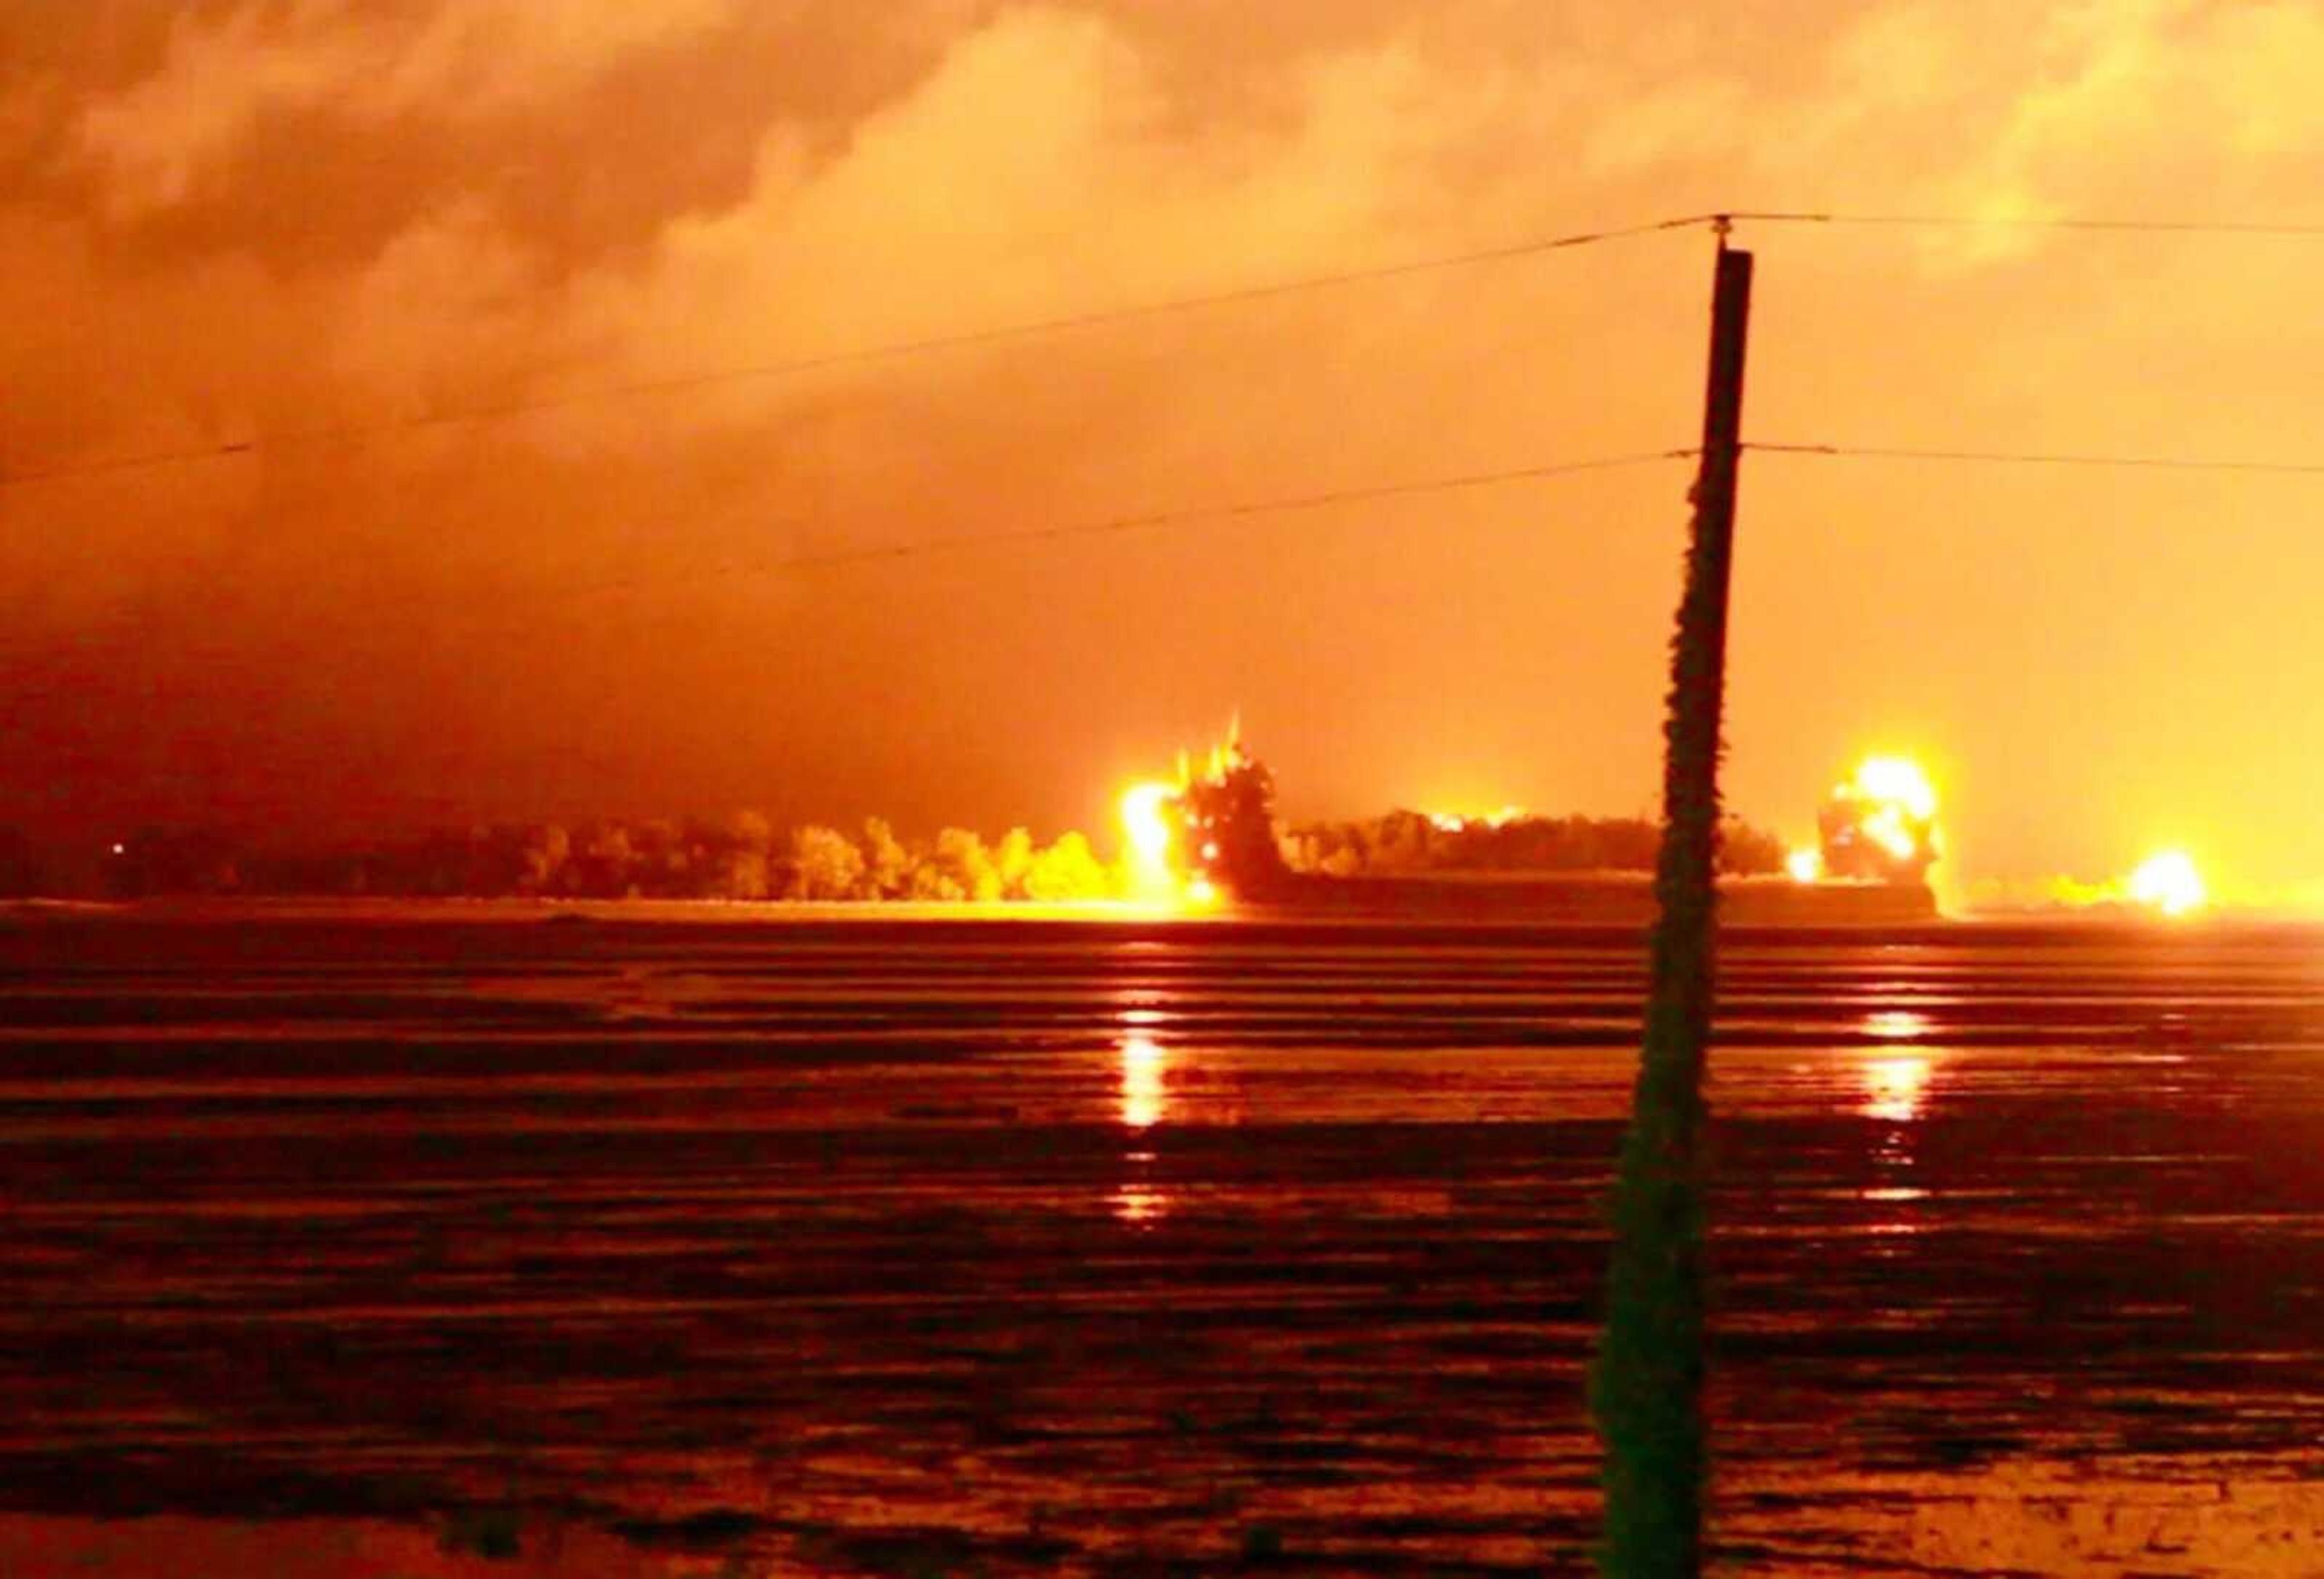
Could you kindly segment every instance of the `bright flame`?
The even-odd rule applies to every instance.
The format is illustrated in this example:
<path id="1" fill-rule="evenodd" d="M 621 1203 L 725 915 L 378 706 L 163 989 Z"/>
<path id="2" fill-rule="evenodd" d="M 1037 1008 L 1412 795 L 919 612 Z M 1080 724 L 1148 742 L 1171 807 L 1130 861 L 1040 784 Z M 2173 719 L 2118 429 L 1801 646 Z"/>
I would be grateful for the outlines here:
<path id="1" fill-rule="evenodd" d="M 1877 756 L 1867 759 L 1841 791 L 1844 797 L 1869 804 L 1858 826 L 1897 861 L 1910 861 L 1920 853 L 1919 840 L 1910 824 L 1926 822 L 1934 815 L 1937 800 L 1932 785 L 1917 763 L 1902 757 Z"/>
<path id="2" fill-rule="evenodd" d="M 2202 907 L 2208 900 L 2208 890 L 2191 858 L 2182 851 L 2170 850 L 2151 856 L 2134 872 L 2128 882 L 2128 894 L 2135 902 L 2152 908 L 2169 917 L 2180 917 Z"/>
<path id="3" fill-rule="evenodd" d="M 1785 868 L 1793 881 L 1802 883 L 1812 883 L 1820 880 L 1823 873 L 1823 863 L 1821 852 L 1812 846 L 1793 849 L 1786 856 Z"/>
<path id="4" fill-rule="evenodd" d="M 1876 755 L 1866 759 L 1849 780 L 1837 786 L 1819 817 L 1823 874 L 1842 878 L 1894 881 L 1905 876 L 1919 877 L 1941 853 L 1941 836 L 1935 822 L 1939 797 L 1926 772 L 1909 757 Z"/>
<path id="5" fill-rule="evenodd" d="M 1875 755 L 1860 764 L 1850 784 L 1841 788 L 1843 794 L 1899 808 L 1917 821 L 1933 817 L 1939 803 L 1933 787 L 1922 767 L 1908 758 Z"/>
<path id="6" fill-rule="evenodd" d="M 1894 803 L 1880 806 L 1865 818 L 1860 826 L 1864 832 L 1899 861 L 1910 861 L 1918 852 L 1918 841 L 1903 822 L 1903 811 Z"/>
<path id="7" fill-rule="evenodd" d="M 1119 798 L 1119 815 L 1126 843 L 1116 876 L 1116 891 L 1143 908 L 1194 912 L 1225 905 L 1243 874 L 1238 868 L 1255 840 L 1276 838 L 1266 819 L 1268 789 L 1265 771 L 1242 752 L 1238 719 L 1226 740 L 1198 758 L 1180 750 L 1174 780 L 1147 780 L 1131 784 Z M 1243 826 L 1245 817 L 1257 816 L 1258 826 Z"/>
<path id="8" fill-rule="evenodd" d="M 1163 808 L 1175 798 L 1174 787 L 1162 782 L 1149 781 L 1138 783 L 1123 793 L 1120 803 L 1120 817 L 1132 850 L 1142 862 L 1159 863 L 1166 860 L 1170 842 L 1170 827 Z"/>
<path id="9" fill-rule="evenodd" d="M 1136 897 L 1151 900 L 1174 897 L 1176 884 L 1170 863 L 1171 820 L 1167 811 L 1178 793 L 1173 785 L 1157 781 L 1147 781 L 1135 784 L 1123 793 L 1120 804 L 1120 816 L 1128 844 L 1130 888 Z"/>

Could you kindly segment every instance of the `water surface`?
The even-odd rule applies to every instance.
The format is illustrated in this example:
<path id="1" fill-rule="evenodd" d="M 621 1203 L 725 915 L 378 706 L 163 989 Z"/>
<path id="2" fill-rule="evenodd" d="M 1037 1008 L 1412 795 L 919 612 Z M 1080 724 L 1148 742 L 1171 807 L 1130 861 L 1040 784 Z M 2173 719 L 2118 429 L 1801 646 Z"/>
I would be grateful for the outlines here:
<path id="1" fill-rule="evenodd" d="M 0 1573 L 541 1574 L 1533 1573 L 1583 1567 L 1595 1495 L 1582 1384 L 1605 1257 L 1601 1200 L 1626 1107 L 1642 987 L 1640 942 L 1627 932 L 1384 925 L 451 920 L 244 914 L 19 921 L 0 937 Z M 1767 932 L 1729 939 L 1716 1064 L 1718 1535 L 1730 1573 L 2317 1574 L 2324 1563 L 2324 935 L 2293 930 L 1952 927 L 1898 934 Z"/>

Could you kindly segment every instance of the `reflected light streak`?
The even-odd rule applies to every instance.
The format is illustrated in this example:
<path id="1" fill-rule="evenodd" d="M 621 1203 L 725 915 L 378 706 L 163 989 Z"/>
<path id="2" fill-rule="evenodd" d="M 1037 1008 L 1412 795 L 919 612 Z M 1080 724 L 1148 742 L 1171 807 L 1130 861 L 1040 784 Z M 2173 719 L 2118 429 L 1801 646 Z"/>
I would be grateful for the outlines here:
<path id="1" fill-rule="evenodd" d="M 1167 1099 L 1164 1085 L 1167 1060 L 1162 1049 L 1149 1036 L 1134 1031 L 1123 1038 L 1119 1057 L 1119 1101 L 1120 1123 L 1128 1130 L 1141 1131 L 1151 1128 L 1167 1115 Z"/>
<path id="2" fill-rule="evenodd" d="M 1873 1013 L 1865 1018 L 1862 1028 L 1867 1035 L 1884 1041 L 1909 1041 L 1920 1039 L 1930 1034 L 1933 1027 L 1926 1015 L 1912 1011 L 1891 1011 Z"/>
<path id="3" fill-rule="evenodd" d="M 1912 1057 L 1883 1058 L 1868 1061 L 1861 1068 L 1864 1099 L 1859 1110 L 1863 1115 L 1895 1123 L 1914 1123 L 1922 1114 L 1932 1066 L 1927 1057 Z"/>
<path id="4" fill-rule="evenodd" d="M 1167 1214 L 1169 1202 L 1166 1192 L 1157 1187 L 1134 1184 L 1125 1184 L 1118 1188 L 1109 1199 L 1114 1216 L 1126 1224 L 1148 1224 L 1157 1221 Z"/>

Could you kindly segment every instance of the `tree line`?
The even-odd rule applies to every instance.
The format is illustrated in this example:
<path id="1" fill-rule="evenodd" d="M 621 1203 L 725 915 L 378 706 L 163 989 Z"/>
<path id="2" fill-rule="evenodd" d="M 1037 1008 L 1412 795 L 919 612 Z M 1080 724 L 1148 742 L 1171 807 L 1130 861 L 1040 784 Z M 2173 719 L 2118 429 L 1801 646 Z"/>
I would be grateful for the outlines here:
<path id="1" fill-rule="evenodd" d="M 208 828 L 144 827 L 96 854 L 41 845 L 22 830 L 0 826 L 0 897 L 95 895 L 120 899 L 185 895 L 435 897 L 854 901 L 1077 901 L 1127 896 L 1130 876 L 1074 832 L 1041 845 L 1020 826 L 993 840 L 952 826 L 927 839 L 904 839 L 879 817 L 853 831 L 815 823 L 782 831 L 754 810 L 724 819 L 503 823 L 304 848 L 263 844 Z M 1661 831 L 1651 819 L 1525 817 L 1452 826 L 1416 810 L 1271 831 L 1263 810 L 1251 815 L 1221 790 L 1208 799 L 1194 795 L 1185 810 L 1189 847 L 1219 846 L 1211 867 L 1231 891 L 1263 897 L 1268 873 L 1283 870 L 1323 877 L 1653 870 Z M 1721 836 L 1720 871 L 1737 876 L 1781 872 L 1786 852 L 1775 836 L 1730 818 Z"/>
<path id="2" fill-rule="evenodd" d="M 1661 843 L 1661 826 L 1652 818 L 1526 816 L 1472 819 L 1442 817 L 1411 810 L 1397 810 L 1375 818 L 1305 825 L 1283 836 L 1283 852 L 1295 872 L 1333 877 L 1380 876 L 1469 873 L 1653 872 Z M 1739 876 L 1775 874 L 1784 869 L 1786 849 L 1776 836 L 1730 817 L 1721 826 L 1719 861 L 1720 873 Z"/>
<path id="3" fill-rule="evenodd" d="M 419 897 L 857 900 L 1073 900 L 1111 897 L 1120 880 L 1078 832 L 1043 845 L 1019 827 L 990 843 L 973 831 L 949 826 L 929 840 L 900 838 L 883 819 L 870 818 L 856 834 L 817 824 L 781 831 L 758 812 L 745 811 L 721 821 L 697 819 L 497 824 L 305 848 L 261 844 L 208 828 L 145 827 L 97 852 L 41 847 L 20 829 L 0 828 L 0 897 L 101 895 L 120 900 L 165 896 Z"/>

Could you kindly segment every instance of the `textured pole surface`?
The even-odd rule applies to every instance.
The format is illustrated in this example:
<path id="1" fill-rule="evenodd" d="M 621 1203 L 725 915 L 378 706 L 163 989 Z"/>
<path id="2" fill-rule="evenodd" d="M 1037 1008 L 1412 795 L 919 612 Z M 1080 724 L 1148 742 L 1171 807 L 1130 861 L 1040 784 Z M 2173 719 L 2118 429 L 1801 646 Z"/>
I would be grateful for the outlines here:
<path id="1" fill-rule="evenodd" d="M 1717 264 L 1704 431 L 1683 596 L 1677 617 L 1667 710 L 1664 827 L 1655 882 L 1659 914 L 1651 942 L 1650 993 L 1631 1120 L 1619 1159 L 1606 1322 L 1591 1378 L 1591 1405 L 1604 1447 L 1605 1529 L 1599 1556 L 1601 1572 L 1627 1579 L 1692 1578 L 1701 1573 L 1708 1456 L 1702 1404 L 1706 1302 L 1702 1076 L 1714 1001 L 1713 934 L 1720 741 L 1729 581 L 1753 256 L 1720 243 Z"/>

